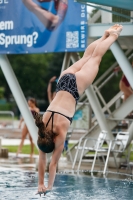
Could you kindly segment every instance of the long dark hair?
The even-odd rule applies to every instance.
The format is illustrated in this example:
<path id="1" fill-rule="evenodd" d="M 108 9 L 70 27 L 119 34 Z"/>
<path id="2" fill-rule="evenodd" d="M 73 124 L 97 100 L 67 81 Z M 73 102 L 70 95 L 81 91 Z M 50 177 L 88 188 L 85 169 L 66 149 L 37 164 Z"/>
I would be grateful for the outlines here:
<path id="1" fill-rule="evenodd" d="M 57 134 L 47 128 L 46 127 L 42 120 L 42 116 L 36 112 L 34 111 L 32 111 L 33 116 L 35 120 L 35 123 L 38 128 L 38 138 L 37 143 L 40 150 L 46 153 L 49 153 L 53 151 L 55 147 L 54 140 L 54 139 L 57 135 Z"/>

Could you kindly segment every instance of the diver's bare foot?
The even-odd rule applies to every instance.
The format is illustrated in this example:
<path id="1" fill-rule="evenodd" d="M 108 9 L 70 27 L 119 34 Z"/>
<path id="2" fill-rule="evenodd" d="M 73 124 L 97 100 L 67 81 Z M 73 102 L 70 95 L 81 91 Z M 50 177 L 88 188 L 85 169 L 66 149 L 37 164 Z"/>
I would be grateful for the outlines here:
<path id="1" fill-rule="evenodd" d="M 111 30 L 110 31 L 110 35 L 112 35 L 112 34 L 117 36 L 117 38 L 118 38 L 123 28 L 123 26 L 118 24 L 118 25 Z"/>
<path id="2" fill-rule="evenodd" d="M 110 27 L 110 28 L 105 31 L 106 36 L 109 36 L 110 35 L 110 31 L 114 30 L 117 26 L 118 28 L 118 24 L 116 24 Z"/>
<path id="3" fill-rule="evenodd" d="M 118 24 L 116 24 L 116 25 L 112 27 L 108 30 L 110 35 L 116 35 L 117 39 L 118 38 L 123 28 L 123 26 Z"/>

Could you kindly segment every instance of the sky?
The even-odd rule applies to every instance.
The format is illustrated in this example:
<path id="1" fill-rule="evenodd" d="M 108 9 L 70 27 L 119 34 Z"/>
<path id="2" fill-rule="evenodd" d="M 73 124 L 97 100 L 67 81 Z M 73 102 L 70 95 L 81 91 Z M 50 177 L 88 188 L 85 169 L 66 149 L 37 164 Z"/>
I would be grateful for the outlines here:
<path id="1" fill-rule="evenodd" d="M 90 6 L 87 6 L 87 10 L 90 14 L 91 12 L 94 8 Z"/>

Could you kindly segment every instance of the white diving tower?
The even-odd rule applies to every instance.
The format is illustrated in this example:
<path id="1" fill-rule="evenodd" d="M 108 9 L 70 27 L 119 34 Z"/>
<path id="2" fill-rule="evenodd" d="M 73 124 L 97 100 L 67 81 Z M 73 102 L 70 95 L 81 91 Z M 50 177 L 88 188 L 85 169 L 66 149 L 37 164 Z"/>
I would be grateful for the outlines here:
<path id="1" fill-rule="evenodd" d="M 88 28 L 88 44 L 89 44 L 98 38 L 102 36 L 103 32 L 111 26 L 119 22 L 124 28 L 120 36 L 116 42 L 111 45 L 110 49 L 115 57 L 116 61 L 98 80 L 87 89 L 84 95 L 80 98 L 81 102 L 89 102 L 90 105 L 94 113 L 95 117 L 91 118 L 90 124 L 92 123 L 94 124 L 82 137 L 88 136 L 97 139 L 100 132 L 104 130 L 108 132 L 107 139 L 113 139 L 114 135 L 112 134 L 112 130 L 118 125 L 120 121 L 126 118 L 129 114 L 129 113 L 133 111 L 133 95 L 128 98 L 127 100 L 112 111 L 111 111 L 110 107 L 118 101 L 120 101 L 121 95 L 122 97 L 122 92 L 120 92 L 113 97 L 107 104 L 104 99 L 104 98 L 101 94 L 100 89 L 114 76 L 113 69 L 118 65 L 120 66 L 123 72 L 127 78 L 132 88 L 133 88 L 133 69 L 130 63 L 130 59 L 133 58 L 133 53 L 132 55 L 133 47 L 133 25 L 132 21 L 133 11 L 131 11 L 127 22 L 123 22 L 119 21 L 114 23 L 112 19 L 112 13 L 105 11 L 105 6 L 102 6 L 103 10 L 98 10 L 93 17 L 89 19 Z M 64 61 L 66 60 L 68 61 L 63 64 L 63 70 L 68 67 L 69 59 L 71 59 L 73 63 L 79 59 L 77 53 L 71 53 L 65 55 Z M 129 120 L 129 126 L 127 130 L 130 134 L 128 144 L 129 145 L 133 139 L 133 124 L 132 120 Z M 73 161 L 76 151 L 75 146 L 78 144 L 75 144 L 68 153 L 68 158 L 71 154 L 71 158 Z M 92 142 L 88 140 L 86 145 L 90 147 L 92 146 Z M 100 17 L 101 19 L 101 23 L 95 23 Z M 98 99 L 98 97 L 103 104 L 103 108 Z M 108 10 L 112 11 L 112 8 L 108 6 Z M 105 112 L 108 112 L 108 117 L 105 116 Z M 78 1 L 81 2 L 89 2 L 87 1 Z M 80 158 L 80 151 L 78 156 Z M 123 50 L 126 50 L 125 54 Z M 133 5 L 131 9 L 133 10 Z"/>

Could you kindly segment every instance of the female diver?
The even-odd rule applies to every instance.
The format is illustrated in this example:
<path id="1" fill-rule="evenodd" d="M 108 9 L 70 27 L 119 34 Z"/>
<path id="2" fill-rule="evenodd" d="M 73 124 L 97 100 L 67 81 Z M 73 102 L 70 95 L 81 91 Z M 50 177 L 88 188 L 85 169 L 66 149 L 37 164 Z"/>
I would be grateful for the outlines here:
<path id="1" fill-rule="evenodd" d="M 73 116 L 75 111 L 75 106 L 78 100 L 80 95 L 85 91 L 94 80 L 98 72 L 100 63 L 103 56 L 109 48 L 117 39 L 123 27 L 117 24 L 105 31 L 105 32 L 101 38 L 95 41 L 88 46 L 84 53 L 82 58 L 67 69 L 61 73 L 60 77 L 58 81 L 56 91 L 56 95 L 48 107 L 42 118 L 38 113 L 33 111 L 33 115 L 35 119 L 35 122 L 38 127 L 38 141 L 37 141 L 39 149 L 39 164 L 38 168 L 39 172 L 38 191 L 37 195 L 38 194 L 44 194 L 44 195 L 52 189 L 55 178 L 56 172 L 56 167 L 64 147 L 64 143 L 68 129 L 72 121 Z M 49 167 L 49 178 L 47 188 L 44 184 L 44 176 L 46 164 L 46 153 L 51 153 L 49 152 L 53 152 L 51 160 Z"/>

